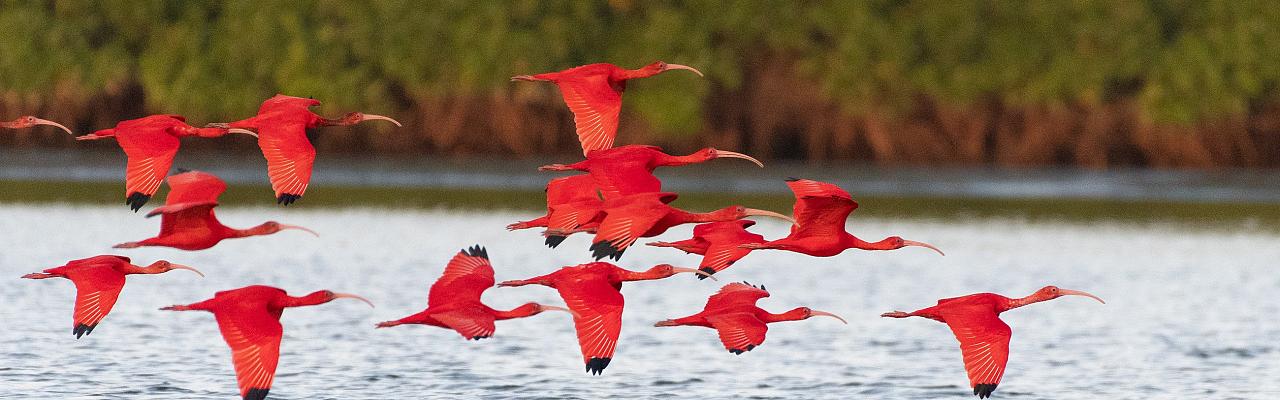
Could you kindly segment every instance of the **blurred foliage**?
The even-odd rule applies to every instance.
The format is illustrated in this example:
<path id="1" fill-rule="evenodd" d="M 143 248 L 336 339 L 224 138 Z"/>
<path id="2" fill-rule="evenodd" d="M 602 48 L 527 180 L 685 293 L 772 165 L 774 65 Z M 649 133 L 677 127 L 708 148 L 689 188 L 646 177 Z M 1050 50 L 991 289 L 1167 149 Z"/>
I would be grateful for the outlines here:
<path id="1" fill-rule="evenodd" d="M 185 113 L 196 121 L 235 119 L 255 110 L 260 100 L 277 92 L 323 99 L 325 110 L 401 110 L 422 99 L 456 96 L 487 96 L 512 90 L 507 77 L 603 61 L 633 68 L 657 59 L 697 66 L 716 85 L 732 89 L 748 84 L 745 65 L 771 56 L 793 60 L 797 74 L 816 83 L 849 113 L 903 110 L 918 95 L 962 106 L 993 98 L 1009 104 L 1097 104 L 1117 97 L 1137 99 L 1143 113 L 1155 121 L 1182 124 L 1247 113 L 1252 103 L 1275 100 L 1280 79 L 1280 6 L 1265 0 L 1209 1 L 1011 1 L 765 0 L 753 1 L 523 0 L 501 1 L 374 1 L 302 0 L 276 1 L 0 0 L 0 94 L 7 105 L 36 105 L 117 92 L 132 84 L 141 86 L 148 111 Z M 661 133 L 698 133 L 710 88 L 686 76 L 638 81 L 628 96 L 629 109 Z"/>

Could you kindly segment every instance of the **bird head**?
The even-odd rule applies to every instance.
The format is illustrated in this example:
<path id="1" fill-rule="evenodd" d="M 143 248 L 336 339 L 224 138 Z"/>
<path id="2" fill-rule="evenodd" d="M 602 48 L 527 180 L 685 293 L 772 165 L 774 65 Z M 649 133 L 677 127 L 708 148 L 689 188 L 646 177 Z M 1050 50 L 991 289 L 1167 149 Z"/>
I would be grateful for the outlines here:
<path id="1" fill-rule="evenodd" d="M 1062 289 L 1052 285 L 1039 289 L 1032 297 L 1033 297 L 1040 301 L 1055 299 L 1063 296 L 1070 295 L 1082 296 L 1091 298 L 1105 304 L 1105 301 L 1096 296 L 1086 292 L 1066 289 Z"/>
<path id="2" fill-rule="evenodd" d="M 694 73 L 701 77 L 705 75 L 698 70 L 689 66 L 678 64 L 667 63 L 663 61 L 656 61 L 642 68 L 641 69 L 656 75 L 656 74 L 672 70 L 686 70 Z"/>
<path id="3" fill-rule="evenodd" d="M 398 121 L 392 118 L 385 116 L 373 114 L 367 114 L 359 112 L 351 112 L 336 120 L 322 119 L 323 125 L 340 126 L 352 125 L 371 120 L 379 120 L 388 121 L 394 124 L 398 127 L 402 127 L 402 124 Z"/>
<path id="4" fill-rule="evenodd" d="M 732 205 L 713 212 L 717 221 L 729 221 L 741 219 L 750 216 L 767 216 L 782 219 L 794 224 L 795 220 L 791 217 L 771 211 L 749 208 L 737 205 Z"/>
<path id="5" fill-rule="evenodd" d="M 23 116 L 6 123 L 0 123 L 3 127 L 18 129 L 32 127 L 38 125 L 47 125 L 59 128 L 70 134 L 75 135 L 68 128 L 58 123 L 33 116 Z"/>
<path id="6" fill-rule="evenodd" d="M 945 253 L 938 248 L 930 244 L 922 242 L 907 240 L 897 236 L 893 236 L 886 239 L 889 243 L 889 247 L 892 249 L 898 249 L 911 246 L 924 247 L 939 253 L 941 255 L 945 256 Z"/>
<path id="7" fill-rule="evenodd" d="M 254 235 L 264 235 L 277 233 L 283 230 L 292 229 L 301 230 L 310 233 L 318 238 L 320 236 L 314 231 L 304 227 L 294 225 L 284 224 L 274 221 L 268 221 L 252 229 Z"/>
<path id="8" fill-rule="evenodd" d="M 785 314 L 795 315 L 797 320 L 802 320 L 817 316 L 828 316 L 839 320 L 843 323 L 847 325 L 847 321 L 841 317 L 835 314 L 823 311 L 816 310 L 806 307 L 800 307 L 790 311 Z"/>
<path id="9" fill-rule="evenodd" d="M 206 277 L 202 272 L 192 267 L 161 260 L 152 264 L 149 268 L 156 274 L 168 272 L 176 269 L 189 270 L 203 277 Z"/>
<path id="10" fill-rule="evenodd" d="M 700 150 L 694 153 L 695 158 L 698 158 L 704 161 L 720 158 L 735 158 L 747 160 L 762 168 L 764 167 L 762 162 L 750 156 L 736 152 L 716 149 L 709 147 Z"/>
<path id="11" fill-rule="evenodd" d="M 304 300 L 302 305 L 323 304 L 341 298 L 348 298 L 361 301 L 367 304 L 371 307 L 374 307 L 373 303 L 366 299 L 360 296 L 352 294 L 334 292 L 329 290 L 321 290 L 309 294 L 300 299 Z"/>
<path id="12" fill-rule="evenodd" d="M 645 272 L 645 275 L 661 278 L 669 277 L 679 273 L 693 273 L 716 280 L 715 278 L 706 272 L 691 268 L 676 267 L 669 264 L 660 264 L 652 267 Z"/>

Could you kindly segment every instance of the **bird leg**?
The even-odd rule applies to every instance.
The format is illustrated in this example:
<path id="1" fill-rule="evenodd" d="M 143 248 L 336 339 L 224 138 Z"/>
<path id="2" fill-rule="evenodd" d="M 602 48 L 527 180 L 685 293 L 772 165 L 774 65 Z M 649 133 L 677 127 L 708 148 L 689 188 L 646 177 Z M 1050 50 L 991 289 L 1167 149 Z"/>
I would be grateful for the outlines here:
<path id="1" fill-rule="evenodd" d="M 163 307 L 158 310 L 173 311 L 190 311 L 194 309 L 187 305 L 170 305 L 172 306 Z"/>
<path id="2" fill-rule="evenodd" d="M 547 81 L 547 79 L 543 79 L 537 78 L 531 75 L 519 75 L 511 77 L 510 81 L 514 82 L 519 81 L 537 82 L 538 81 Z"/>
<path id="3" fill-rule="evenodd" d="M 135 248 L 140 247 L 143 245 L 139 242 L 127 242 L 119 244 L 118 244 L 112 247 L 115 248 Z"/>
<path id="4" fill-rule="evenodd" d="M 881 314 L 881 317 L 898 318 L 903 318 L 910 317 L 912 314 L 900 311 L 894 311 L 890 312 Z"/>
<path id="5" fill-rule="evenodd" d="M 667 320 L 660 321 L 654 324 L 655 327 L 666 327 L 677 326 L 680 324 L 675 321 L 676 320 L 669 319 Z"/>
<path id="6" fill-rule="evenodd" d="M 57 277 L 57 275 L 50 274 L 46 273 L 30 273 L 22 276 L 21 278 L 30 279 L 47 279 Z"/>

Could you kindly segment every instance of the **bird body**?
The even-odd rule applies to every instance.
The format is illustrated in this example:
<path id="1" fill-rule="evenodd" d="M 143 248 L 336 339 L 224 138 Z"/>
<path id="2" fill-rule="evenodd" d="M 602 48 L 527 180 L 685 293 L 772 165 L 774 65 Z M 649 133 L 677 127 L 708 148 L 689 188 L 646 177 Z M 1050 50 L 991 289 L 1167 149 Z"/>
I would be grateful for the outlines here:
<path id="1" fill-rule="evenodd" d="M 848 233 L 845 229 L 847 218 L 859 206 L 847 192 L 833 184 L 810 180 L 809 179 L 788 179 L 787 184 L 795 194 L 796 200 L 793 213 L 795 222 L 788 236 L 781 239 L 755 244 L 744 244 L 740 246 L 747 249 L 778 249 L 791 251 L 818 257 L 828 257 L 837 255 L 851 248 L 867 250 L 893 250 L 908 246 L 917 246 L 929 248 L 943 255 L 937 248 L 926 243 L 902 239 L 901 237 L 892 236 L 877 242 L 867 242 Z"/>
<path id="2" fill-rule="evenodd" d="M 672 247 L 691 254 L 704 255 L 699 265 L 699 270 L 712 275 L 727 268 L 750 253 L 752 249 L 742 248 L 740 245 L 762 243 L 766 241 L 762 235 L 749 232 L 746 228 L 754 225 L 755 221 L 742 219 L 738 220 L 706 223 L 695 226 L 693 232 L 693 238 L 675 242 L 652 242 L 647 245 L 658 247 Z M 706 279 L 702 275 L 698 279 Z"/>
<path id="3" fill-rule="evenodd" d="M 377 327 L 382 328 L 408 324 L 422 324 L 455 330 L 466 339 L 479 339 L 491 337 L 496 332 L 494 321 L 532 316 L 548 310 L 570 311 L 560 307 L 529 303 L 508 311 L 496 310 L 480 302 L 483 292 L 495 284 L 494 271 L 485 249 L 477 246 L 459 252 L 451 259 L 442 275 L 431 287 L 427 309 L 402 319 L 378 323 Z"/>
<path id="4" fill-rule="evenodd" d="M 814 310 L 804 307 L 796 308 L 782 314 L 774 314 L 755 306 L 759 299 L 770 296 L 763 286 L 757 287 L 744 282 L 727 284 L 708 299 L 703 311 L 690 316 L 662 321 L 654 325 L 659 327 L 682 326 L 697 326 L 716 329 L 725 348 L 731 353 L 738 355 L 754 349 L 763 343 L 768 329 L 767 323 L 804 320 L 816 315 L 829 316 L 845 322 L 841 317 L 827 312 Z"/>
<path id="5" fill-rule="evenodd" d="M 923 317 L 947 324 L 959 342 L 966 370 L 975 395 L 985 398 L 990 396 L 1002 379 L 1009 355 L 1009 344 L 1012 332 L 1009 326 L 999 319 L 999 314 L 1012 309 L 1035 303 L 1054 299 L 1067 295 L 1085 296 L 1103 302 L 1100 298 L 1086 292 L 1064 289 L 1053 286 L 1047 286 L 1024 298 L 1011 298 L 991 293 L 981 293 L 939 300 L 937 305 L 908 313 L 899 311 L 884 313 L 882 317 L 900 318 L 913 317 Z"/>
<path id="6" fill-rule="evenodd" d="M 599 375 L 610 363 L 621 329 L 624 298 L 620 292 L 623 282 L 660 279 L 684 272 L 701 273 L 693 269 L 679 268 L 664 264 L 655 266 L 644 272 L 630 271 L 605 262 L 595 262 L 565 267 L 546 275 L 522 280 L 505 281 L 498 285 L 504 287 L 531 285 L 542 285 L 556 289 L 574 315 L 575 327 L 587 372 Z"/>
<path id="7" fill-rule="evenodd" d="M 526 229 L 536 227 L 544 227 L 554 231 L 572 231 L 587 225 L 596 219 L 603 202 L 591 176 L 586 174 L 552 179 L 546 186 L 547 212 L 544 216 L 528 221 L 522 221 L 508 225 L 507 230 Z M 548 234 L 545 240 L 548 246 L 553 248 L 559 245 L 567 236 Z"/>
<path id="8" fill-rule="evenodd" d="M 207 311 L 213 313 L 223 338 L 231 349 L 234 367 L 242 398 L 246 400 L 264 400 L 272 384 L 280 353 L 279 349 L 283 331 L 279 320 L 285 308 L 323 304 L 338 298 L 352 298 L 373 304 L 358 296 L 328 291 L 317 291 L 301 297 L 290 296 L 282 289 L 260 285 L 255 285 L 236 289 L 217 292 L 213 298 L 193 304 L 168 306 L 160 309 L 171 311 Z"/>
<path id="9" fill-rule="evenodd" d="M 763 167 L 761 162 L 745 154 L 711 148 L 706 148 L 684 156 L 669 155 L 656 146 L 642 145 L 627 145 L 613 148 L 592 151 L 587 154 L 586 160 L 572 164 L 552 164 L 539 168 L 545 171 L 564 171 L 575 170 L 588 172 L 592 178 L 602 197 L 607 200 L 640 193 L 660 192 L 663 184 L 653 173 L 658 167 L 671 166 L 680 166 L 704 162 L 719 158 L 736 158 L 745 159 Z"/>
<path id="10" fill-rule="evenodd" d="M 63 266 L 47 269 L 40 273 L 25 274 L 22 278 L 33 279 L 64 278 L 70 280 L 76 285 L 77 293 L 73 322 L 73 333 L 77 338 L 90 333 L 112 309 L 126 282 L 125 275 L 140 274 L 159 274 L 175 269 L 186 269 L 204 275 L 194 268 L 161 260 L 144 267 L 133 265 L 128 257 L 109 255 L 101 255 L 83 259 L 69 261 Z"/>
<path id="11" fill-rule="evenodd" d="M 185 118 L 179 115 L 152 115 L 147 117 L 119 122 L 114 128 L 100 130 L 90 134 L 78 137 L 77 140 L 94 140 L 114 137 L 128 158 L 126 170 L 126 202 L 135 213 L 154 195 L 167 174 L 180 147 L 180 137 L 196 136 L 209 138 L 222 136 L 232 132 L 254 134 L 240 129 L 216 128 L 195 128 L 185 123 Z"/>
<path id="12" fill-rule="evenodd" d="M 591 64 L 572 68 L 561 71 L 531 75 L 521 75 L 512 77 L 512 81 L 542 81 L 555 83 L 560 90 L 564 101 L 574 115 L 576 132 L 585 155 L 594 150 L 611 148 L 616 137 L 622 101 L 621 97 L 626 87 L 626 80 L 650 77 L 672 69 L 682 69 L 694 72 L 701 76 L 701 72 L 691 67 L 658 61 L 638 69 L 630 70 L 606 63 Z"/>
<path id="13" fill-rule="evenodd" d="M 215 175 L 198 171 L 189 171 L 168 177 L 171 189 L 164 205 L 148 213 L 148 217 L 162 215 L 160 233 L 155 237 L 135 242 L 128 242 L 116 245 L 115 248 L 133 248 L 145 246 L 159 246 L 176 248 L 184 250 L 200 250 L 210 248 L 225 239 L 238 238 L 271 234 L 287 229 L 297 229 L 316 234 L 307 228 L 270 221 L 248 229 L 236 229 L 225 226 L 216 217 L 214 209 L 218 204 L 218 198 L 226 189 L 226 183 Z"/>

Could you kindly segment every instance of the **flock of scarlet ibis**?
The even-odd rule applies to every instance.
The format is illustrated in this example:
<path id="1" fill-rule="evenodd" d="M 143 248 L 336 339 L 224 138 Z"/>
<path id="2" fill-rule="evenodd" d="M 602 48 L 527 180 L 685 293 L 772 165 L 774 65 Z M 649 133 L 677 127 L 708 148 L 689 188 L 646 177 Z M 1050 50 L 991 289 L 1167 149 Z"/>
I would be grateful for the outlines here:
<path id="1" fill-rule="evenodd" d="M 431 288 L 426 309 L 400 319 L 378 323 L 377 329 L 415 323 L 452 329 L 468 340 L 492 337 L 496 330 L 495 321 L 536 315 L 546 310 L 571 313 L 585 367 L 590 374 L 600 374 L 611 363 L 622 327 L 622 282 L 663 279 L 680 273 L 693 273 L 701 280 L 720 273 L 755 250 L 778 249 L 819 257 L 833 257 L 848 249 L 892 250 L 915 245 L 943 253 L 932 245 L 895 236 L 870 243 L 846 232 L 845 221 L 858 205 L 847 192 L 830 183 L 792 178 L 786 182 L 796 199 L 792 216 L 735 205 L 708 212 L 691 212 L 669 205 L 678 195 L 662 191 L 662 183 L 653 173 L 657 167 L 696 164 L 719 158 L 740 158 L 764 167 L 760 161 L 741 153 L 708 148 L 683 156 L 667 154 L 656 146 L 632 145 L 613 147 L 626 80 L 653 76 L 668 70 L 687 70 L 703 75 L 692 67 L 658 61 L 633 71 L 606 64 L 593 64 L 557 72 L 513 77 L 512 81 L 542 81 L 556 84 L 572 114 L 586 160 L 540 167 L 548 171 L 582 171 L 587 173 L 552 179 L 546 187 L 547 215 L 506 226 L 510 230 L 543 227 L 546 244 L 553 248 L 579 231 L 594 234 L 589 250 L 596 261 L 562 268 L 541 276 L 496 283 L 498 287 L 540 285 L 555 289 L 568 307 L 528 303 L 508 311 L 495 310 L 480 301 L 483 291 L 495 286 L 495 273 L 485 248 L 474 246 L 455 254 Z M 114 137 L 127 156 L 125 200 L 137 212 L 166 180 L 183 137 L 213 138 L 236 132 L 256 137 L 268 167 L 268 175 L 278 204 L 290 205 L 305 195 L 316 153 L 306 135 L 306 128 L 355 124 L 367 120 L 385 120 L 400 126 L 393 118 L 352 112 L 339 119 L 326 119 L 309 111 L 319 101 L 277 94 L 263 102 L 256 115 L 244 120 L 193 127 L 178 115 L 156 115 L 118 123 L 115 127 L 76 138 L 83 141 Z M 321 290 L 297 298 L 275 287 L 258 285 L 216 292 L 211 299 L 161 310 L 212 312 L 230 352 L 243 399 L 266 399 L 278 365 L 283 328 L 279 321 L 284 308 L 317 305 L 346 297 L 370 303 L 360 296 Z M 988 293 L 939 300 L 937 305 L 908 313 L 897 311 L 881 315 L 894 318 L 918 316 L 946 323 L 960 343 L 964 364 L 975 395 L 989 397 L 1004 375 L 1012 330 L 997 317 L 1003 311 L 1068 295 L 1096 297 L 1088 293 L 1047 286 L 1029 296 L 1015 299 Z M 164 204 L 146 215 L 162 215 L 160 233 L 154 238 L 122 243 L 114 247 L 162 246 L 186 250 L 205 250 L 225 239 L 274 234 L 284 229 L 311 230 L 271 221 L 244 230 L 223 226 L 213 213 L 227 184 L 211 173 L 181 170 L 167 179 L 170 189 Z M 764 342 L 769 323 L 826 316 L 846 321 L 838 315 L 803 307 L 777 314 L 759 308 L 755 302 L 770 295 L 763 285 L 729 283 L 710 296 L 701 313 L 657 322 L 655 327 L 697 326 L 715 329 L 725 349 L 736 355 L 750 351 Z M 123 256 L 99 255 L 23 276 L 29 279 L 67 278 L 77 289 L 72 329 L 77 338 L 92 332 L 110 311 L 124 287 L 126 274 L 158 274 L 181 268 L 199 273 L 195 268 L 161 260 L 144 267 Z M 638 273 L 601 260 L 617 260 L 640 238 L 659 236 L 674 226 L 695 223 L 693 238 L 672 242 L 650 242 L 649 246 L 668 247 L 704 256 L 696 269 L 660 264 Z M 746 230 L 755 224 L 747 216 L 769 216 L 792 223 L 788 236 L 772 240 Z M 56 122 L 29 116 L 0 124 L 5 129 L 48 125 L 72 132 Z"/>

